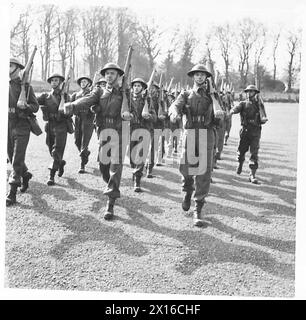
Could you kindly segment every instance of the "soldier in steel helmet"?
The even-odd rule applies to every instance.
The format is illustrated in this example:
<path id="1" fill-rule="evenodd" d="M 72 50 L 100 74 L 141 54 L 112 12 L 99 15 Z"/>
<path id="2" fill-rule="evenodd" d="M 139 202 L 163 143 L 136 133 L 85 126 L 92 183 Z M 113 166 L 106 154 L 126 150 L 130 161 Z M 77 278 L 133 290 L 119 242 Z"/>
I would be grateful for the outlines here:
<path id="1" fill-rule="evenodd" d="M 59 112 L 59 107 L 62 95 L 61 89 L 62 83 L 66 80 L 60 73 L 54 73 L 46 80 L 51 86 L 52 90 L 49 92 L 45 92 L 39 95 L 37 99 L 43 114 L 43 120 L 46 121 L 45 129 L 46 133 L 46 141 L 52 160 L 48 167 L 49 171 L 49 178 L 47 182 L 47 186 L 53 186 L 55 183 L 55 175 L 57 171 L 60 178 L 63 175 L 66 162 L 63 158 L 67 139 L 67 132 L 72 133 L 73 131 L 71 115 L 70 117 Z M 65 101 L 69 101 L 69 97 L 68 94 L 64 94 Z"/>
<path id="2" fill-rule="evenodd" d="M 122 157 L 122 124 L 121 111 L 123 99 L 123 95 L 122 91 L 118 86 L 118 80 L 125 73 L 116 63 L 107 63 L 100 72 L 107 82 L 105 87 L 96 86 L 90 94 L 75 101 L 71 102 L 65 104 L 65 109 L 67 113 L 77 112 L 81 109 L 88 109 L 95 104 L 96 121 L 97 131 L 99 139 L 99 152 L 98 156 L 99 166 L 103 179 L 108 184 L 103 194 L 109 196 L 104 214 L 104 219 L 109 220 L 113 218 L 114 212 L 114 206 L 116 199 L 120 197 L 120 184 L 123 166 Z M 107 139 L 109 136 L 105 137 L 105 132 L 115 131 L 118 135 L 118 140 Z M 106 129 L 113 129 L 109 131 Z"/>
<path id="3" fill-rule="evenodd" d="M 192 193 L 196 204 L 193 212 L 194 226 L 203 226 L 204 222 L 201 216 L 201 212 L 210 188 L 213 159 L 214 135 L 213 129 L 214 113 L 212 99 L 205 84 L 207 78 L 213 75 L 201 64 L 197 64 L 186 74 L 193 79 L 194 83 L 192 90 L 186 91 L 182 91 L 170 107 L 170 118 L 173 123 L 183 115 L 184 138 L 183 141 L 183 150 L 179 169 L 182 176 L 182 184 L 184 195 L 182 205 L 183 211 L 189 211 L 191 204 Z M 189 149 L 195 150 L 195 157 L 198 157 L 198 162 L 190 161 Z"/>
<path id="4" fill-rule="evenodd" d="M 145 103 L 149 103 L 146 93 L 147 85 L 145 81 L 141 78 L 136 78 L 131 81 L 132 90 L 132 94 L 130 98 L 130 107 L 133 117 L 130 123 L 131 137 L 132 137 L 134 131 L 138 129 L 145 129 L 149 131 L 152 131 L 155 120 L 156 122 L 157 116 L 154 108 L 148 108 L 148 114 L 144 115 L 143 111 Z M 141 192 L 140 182 L 143 175 L 144 162 L 140 163 L 135 163 L 131 153 L 130 158 L 131 167 L 135 170 L 133 170 L 134 190 L 136 192 Z M 143 141 L 143 137 L 140 137 L 138 141 L 132 140 L 131 138 L 130 147 L 130 153 L 138 145 L 140 141 Z M 146 148 L 146 146 L 143 146 L 142 155 Z"/>
<path id="5" fill-rule="evenodd" d="M 30 115 L 38 111 L 39 107 L 35 94 L 31 85 L 26 85 L 26 94 L 28 98 L 26 103 L 18 101 L 21 90 L 21 84 L 20 71 L 25 68 L 19 60 L 15 58 L 10 58 L 9 75 L 10 79 L 9 84 L 9 94 L 8 117 L 8 134 L 7 147 L 8 159 L 12 166 L 12 171 L 9 178 L 10 189 L 6 199 L 6 207 L 16 203 L 16 195 L 18 187 L 21 187 L 19 191 L 24 192 L 28 189 L 29 181 L 32 177 L 32 175 L 29 171 L 25 163 L 25 156 L 31 130 L 28 118 Z"/>
<path id="6" fill-rule="evenodd" d="M 236 170 L 237 174 L 241 174 L 245 157 L 246 152 L 250 149 L 249 167 L 250 169 L 249 180 L 251 183 L 258 184 L 258 180 L 255 176 L 258 165 L 258 158 L 259 144 L 260 142 L 262 125 L 260 117 L 259 103 L 257 99 L 256 100 L 256 95 L 260 92 L 255 85 L 248 85 L 244 90 L 247 96 L 246 100 L 240 102 L 238 105 L 231 109 L 230 113 L 233 114 L 240 113 L 241 121 L 240 140 L 237 153 L 238 153 L 238 166 Z"/>
<path id="7" fill-rule="evenodd" d="M 75 143 L 80 153 L 81 163 L 78 173 L 85 173 L 85 165 L 88 163 L 90 152 L 88 148 L 93 132 L 94 128 L 94 117 L 95 115 L 91 109 L 85 108 L 80 108 L 75 114 Z M 90 94 L 90 88 L 92 84 L 92 80 L 87 76 L 83 76 L 79 78 L 78 77 L 77 82 L 81 89 L 81 90 L 72 94 L 70 101 L 72 102 L 82 97 L 86 96 Z"/>

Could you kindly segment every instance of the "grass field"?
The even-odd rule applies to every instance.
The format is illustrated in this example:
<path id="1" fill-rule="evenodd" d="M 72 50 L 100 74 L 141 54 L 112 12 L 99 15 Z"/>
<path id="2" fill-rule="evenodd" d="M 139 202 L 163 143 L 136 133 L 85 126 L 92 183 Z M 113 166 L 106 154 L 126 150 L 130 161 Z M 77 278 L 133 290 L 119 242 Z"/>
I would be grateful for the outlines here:
<path id="1" fill-rule="evenodd" d="M 6 286 L 11 288 L 81 290 L 117 292 L 276 297 L 290 297 L 294 295 L 295 261 L 296 168 L 297 158 L 298 104 L 285 104 L 265 104 L 269 121 L 263 126 L 259 162 L 258 177 L 261 185 L 253 185 L 248 182 L 247 161 L 241 176 L 235 174 L 239 126 L 239 115 L 233 116 L 233 125 L 229 145 L 224 147 L 220 168 L 213 173 L 214 182 L 204 210 L 212 225 L 201 229 L 193 228 L 191 216 L 182 212 L 181 203 L 180 175 L 176 166 L 165 166 L 154 168 L 155 179 L 142 178 L 143 193 L 135 195 L 131 178 L 132 172 L 128 165 L 124 165 L 121 187 L 121 196 L 115 209 L 116 218 L 112 221 L 103 220 L 102 212 L 107 200 L 102 193 L 105 185 L 100 175 L 96 162 L 98 141 L 94 134 L 90 144 L 91 157 L 87 167 L 88 174 L 78 175 L 79 159 L 72 135 L 69 135 L 64 158 L 67 162 L 64 177 L 55 179 L 57 184 L 53 187 L 46 186 L 50 158 L 45 141 L 45 134 L 38 137 L 32 135 L 27 153 L 27 164 L 34 177 L 26 194 L 18 194 L 18 204 L 7 209 L 6 220 Z M 39 110 L 39 121 L 43 124 Z"/>

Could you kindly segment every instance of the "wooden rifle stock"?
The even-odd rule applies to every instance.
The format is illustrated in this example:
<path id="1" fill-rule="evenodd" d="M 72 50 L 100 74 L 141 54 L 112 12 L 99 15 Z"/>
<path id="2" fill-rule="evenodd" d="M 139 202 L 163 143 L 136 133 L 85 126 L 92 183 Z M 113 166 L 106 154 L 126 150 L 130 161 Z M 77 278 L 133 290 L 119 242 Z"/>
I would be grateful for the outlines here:
<path id="1" fill-rule="evenodd" d="M 121 89 L 122 89 L 123 98 L 121 110 L 121 115 L 122 119 L 128 121 L 132 119 L 132 115 L 130 112 L 130 110 L 128 100 L 126 95 L 126 91 L 128 87 L 127 82 L 129 78 L 129 74 L 131 66 L 131 61 L 132 53 L 133 49 L 131 45 L 129 47 L 127 56 L 124 68 L 124 74 L 123 76 Z"/>
<path id="2" fill-rule="evenodd" d="M 224 113 L 219 101 L 220 99 L 213 82 L 213 78 L 212 77 L 208 77 L 207 80 L 209 85 L 209 89 L 210 95 L 212 99 L 214 114 L 216 118 L 223 119 L 224 117 Z"/>
<path id="3" fill-rule="evenodd" d="M 257 97 L 258 104 L 259 110 L 260 120 L 261 124 L 265 124 L 268 120 L 265 109 L 263 100 L 259 93 L 258 92 Z"/>

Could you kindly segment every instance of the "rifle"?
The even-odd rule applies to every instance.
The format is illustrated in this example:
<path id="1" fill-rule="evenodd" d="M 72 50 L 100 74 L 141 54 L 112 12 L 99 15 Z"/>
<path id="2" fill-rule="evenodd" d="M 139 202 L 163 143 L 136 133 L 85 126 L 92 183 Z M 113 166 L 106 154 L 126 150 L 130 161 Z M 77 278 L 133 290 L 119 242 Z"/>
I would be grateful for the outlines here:
<path id="1" fill-rule="evenodd" d="M 25 105 L 27 103 L 28 93 L 26 93 L 26 86 L 30 84 L 31 80 L 30 75 L 33 64 L 34 57 L 36 53 L 37 49 L 37 45 L 36 47 L 35 45 L 32 53 L 22 73 L 21 87 L 21 91 L 17 104 L 21 105 L 23 107 L 19 107 L 20 109 L 24 109 L 26 108 Z"/>
<path id="2" fill-rule="evenodd" d="M 69 68 L 64 81 L 61 85 L 61 98 L 60 103 L 58 109 L 59 112 L 66 113 L 64 112 L 65 110 L 64 106 L 65 102 L 65 96 L 67 96 L 69 91 L 70 80 L 71 78 L 72 69 L 70 66 Z"/>
<path id="3" fill-rule="evenodd" d="M 170 92 L 174 78 L 172 77 L 169 84 L 167 88 L 167 92 L 170 93 Z"/>
<path id="4" fill-rule="evenodd" d="M 222 120 L 224 117 L 224 113 L 220 103 L 220 97 L 217 91 L 216 90 L 216 85 L 215 85 L 213 77 L 212 76 L 207 78 L 208 83 L 209 87 L 210 96 L 211 96 L 213 104 L 213 108 L 215 117 Z"/>
<path id="5" fill-rule="evenodd" d="M 129 47 L 127 56 L 124 69 L 124 74 L 123 76 L 121 89 L 123 94 L 123 98 L 121 111 L 121 115 L 122 119 L 128 121 L 132 119 L 132 115 L 130 111 L 129 106 L 128 100 L 126 95 L 126 91 L 128 87 L 127 82 L 127 81 L 129 78 L 129 74 L 131 66 L 131 58 L 133 49 L 131 45 Z"/>
<path id="6" fill-rule="evenodd" d="M 150 89 L 153 82 L 153 80 L 156 72 L 155 67 L 152 72 L 146 89 L 148 93 L 150 100 L 151 98 Z M 145 119 L 149 117 L 150 115 L 149 111 L 149 107 L 147 99 L 145 99 L 145 104 L 142 111 L 142 117 Z"/>
<path id="7" fill-rule="evenodd" d="M 91 86 L 91 90 L 93 90 L 97 81 L 98 81 L 99 76 L 100 76 L 98 72 L 96 71 L 94 75 L 93 81 Z"/>
<path id="8" fill-rule="evenodd" d="M 159 103 L 158 114 L 158 118 L 161 120 L 165 120 L 166 118 L 166 114 L 164 106 L 164 95 L 162 81 L 162 72 L 160 76 L 159 87 L 159 98 L 158 105 Z"/>
<path id="9" fill-rule="evenodd" d="M 258 103 L 260 119 L 261 124 L 265 124 L 268 120 L 265 109 L 263 100 L 260 94 L 259 93 L 256 95 L 256 99 Z"/>

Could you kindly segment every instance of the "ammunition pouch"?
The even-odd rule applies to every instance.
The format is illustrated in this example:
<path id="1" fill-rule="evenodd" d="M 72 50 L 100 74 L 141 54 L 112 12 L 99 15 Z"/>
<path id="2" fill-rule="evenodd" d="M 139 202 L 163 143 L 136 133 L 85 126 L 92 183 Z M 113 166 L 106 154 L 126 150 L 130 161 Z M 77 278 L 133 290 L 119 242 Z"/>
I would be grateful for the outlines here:
<path id="1" fill-rule="evenodd" d="M 42 132 L 42 131 L 39 125 L 35 115 L 31 114 L 33 115 L 28 116 L 27 118 L 30 124 L 30 128 L 31 132 L 38 136 L 43 133 Z"/>

